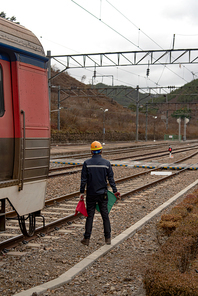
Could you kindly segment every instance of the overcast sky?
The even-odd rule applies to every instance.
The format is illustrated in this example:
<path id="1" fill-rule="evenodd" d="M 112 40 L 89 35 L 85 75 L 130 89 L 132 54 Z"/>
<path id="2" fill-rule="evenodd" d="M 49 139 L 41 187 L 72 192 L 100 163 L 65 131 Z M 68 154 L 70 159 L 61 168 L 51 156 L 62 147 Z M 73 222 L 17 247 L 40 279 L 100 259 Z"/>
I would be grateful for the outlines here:
<path id="1" fill-rule="evenodd" d="M 173 45 L 173 34 L 175 34 L 175 48 L 181 49 L 188 48 L 198 48 L 198 0 L 126 0 L 59 0 L 55 1 L 37 0 L 32 1 L 22 0 L 9 0 L 1 2 L 1 11 L 5 12 L 7 17 L 15 16 L 20 23 L 22 25 L 29 29 L 40 39 L 45 51 L 51 50 L 52 55 L 84 53 L 98 53 L 137 50 L 171 49 Z M 139 85 L 140 87 L 165 86 L 173 85 L 180 86 L 190 81 L 194 78 L 198 79 L 198 64 L 191 65 L 168 65 L 167 67 L 159 66 L 150 66 L 150 73 L 148 79 L 146 76 L 146 66 L 140 66 L 101 68 L 97 68 L 97 76 L 109 75 L 109 77 L 97 77 L 93 83 L 101 82 L 112 85 L 112 74 L 115 85 L 125 85 L 135 87 Z M 85 69 L 73 70 L 68 70 L 70 75 L 79 80 L 86 76 L 85 83 L 92 83 L 93 69 Z M 52 61 L 52 65 L 62 69 L 62 66 Z"/>

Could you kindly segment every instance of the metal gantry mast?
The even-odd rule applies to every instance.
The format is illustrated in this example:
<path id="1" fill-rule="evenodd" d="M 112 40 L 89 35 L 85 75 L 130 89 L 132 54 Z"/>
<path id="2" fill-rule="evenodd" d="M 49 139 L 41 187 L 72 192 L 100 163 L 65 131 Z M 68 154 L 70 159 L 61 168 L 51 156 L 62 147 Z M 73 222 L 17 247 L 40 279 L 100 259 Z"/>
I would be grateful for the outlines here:
<path id="1" fill-rule="evenodd" d="M 106 67 L 131 66 L 138 66 L 159 65 L 166 66 L 164 65 L 185 64 L 198 64 L 198 48 L 184 49 L 174 49 L 174 45 L 172 49 L 162 50 L 135 51 L 110 52 L 102 53 L 79 54 L 69 55 L 51 55 L 50 51 L 47 52 L 47 56 L 50 60 L 53 59 L 60 63 L 65 68 L 53 77 L 49 77 L 49 88 L 50 86 L 51 80 L 61 73 L 68 69 L 87 68 Z M 138 128 L 139 106 L 139 86 L 137 86 L 137 94 L 138 92 L 136 103 L 136 141 L 138 141 Z M 57 60 L 60 58 L 63 59 L 65 58 L 65 62 Z"/>
<path id="2" fill-rule="evenodd" d="M 148 60 L 150 65 L 159 65 L 182 64 L 191 64 L 198 63 L 198 47 L 193 49 L 175 49 L 159 50 L 137 51 L 108 52 L 104 53 L 77 54 L 69 55 L 54 55 L 48 54 L 48 58 L 52 58 L 59 62 L 57 59 L 60 58 L 66 58 L 65 62 L 60 63 L 65 66 L 65 70 L 67 69 L 82 68 L 105 67 L 132 66 L 140 65 L 144 65 L 148 66 Z"/>

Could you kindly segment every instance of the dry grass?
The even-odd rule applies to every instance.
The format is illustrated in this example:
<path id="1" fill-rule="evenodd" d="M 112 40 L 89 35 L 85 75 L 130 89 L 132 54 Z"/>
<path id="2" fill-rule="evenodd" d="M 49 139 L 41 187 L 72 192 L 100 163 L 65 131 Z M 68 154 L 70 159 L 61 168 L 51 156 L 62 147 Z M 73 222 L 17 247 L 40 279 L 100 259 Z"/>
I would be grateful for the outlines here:
<path id="1" fill-rule="evenodd" d="M 156 227 L 159 229 L 169 237 L 156 254 L 149 258 L 148 263 L 148 268 L 144 280 L 146 291 L 148 296 L 159 295 L 178 295 L 193 296 L 198 295 L 198 280 L 197 275 L 194 269 L 198 251 L 198 193 L 196 190 L 193 194 L 189 194 L 182 203 L 172 209 L 169 214 L 162 215 L 161 220 Z"/>

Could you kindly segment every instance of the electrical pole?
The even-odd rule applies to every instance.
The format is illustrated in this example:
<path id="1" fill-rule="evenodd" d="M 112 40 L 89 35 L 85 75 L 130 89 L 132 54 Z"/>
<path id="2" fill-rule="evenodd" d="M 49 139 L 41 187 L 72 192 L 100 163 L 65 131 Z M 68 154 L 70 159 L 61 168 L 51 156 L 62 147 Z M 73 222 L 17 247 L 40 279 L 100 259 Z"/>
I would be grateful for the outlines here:
<path id="1" fill-rule="evenodd" d="M 166 131 L 168 128 L 168 109 L 167 107 L 166 116 Z M 168 98 L 166 93 L 166 102 L 168 105 Z"/>
<path id="2" fill-rule="evenodd" d="M 148 104 L 146 104 L 146 126 L 145 139 L 147 142 L 147 133 L 148 119 Z"/>
<path id="3" fill-rule="evenodd" d="M 154 120 L 154 143 L 155 141 L 155 121 L 157 118 L 157 116 L 153 116 Z"/>
<path id="4" fill-rule="evenodd" d="M 59 85 L 58 92 L 58 129 L 60 132 L 60 87 Z"/>
<path id="5" fill-rule="evenodd" d="M 103 145 L 105 145 L 105 112 L 108 112 L 108 109 L 99 108 L 103 111 Z"/>
<path id="6" fill-rule="evenodd" d="M 137 90 L 136 105 L 136 141 L 138 141 L 138 131 L 139 117 L 139 85 L 137 85 Z"/>

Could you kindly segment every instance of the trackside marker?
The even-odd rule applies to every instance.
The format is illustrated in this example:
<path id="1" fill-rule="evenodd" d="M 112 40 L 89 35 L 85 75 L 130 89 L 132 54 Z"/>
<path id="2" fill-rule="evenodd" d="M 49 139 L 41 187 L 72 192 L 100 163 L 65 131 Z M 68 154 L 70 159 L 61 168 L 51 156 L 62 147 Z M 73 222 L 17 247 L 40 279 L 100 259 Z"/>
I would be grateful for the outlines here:
<path id="1" fill-rule="evenodd" d="M 151 175 L 169 175 L 167 176 L 172 175 L 172 172 L 163 172 L 157 171 L 159 172 L 155 171 L 157 172 L 151 172 Z"/>

